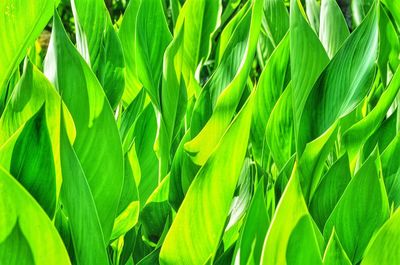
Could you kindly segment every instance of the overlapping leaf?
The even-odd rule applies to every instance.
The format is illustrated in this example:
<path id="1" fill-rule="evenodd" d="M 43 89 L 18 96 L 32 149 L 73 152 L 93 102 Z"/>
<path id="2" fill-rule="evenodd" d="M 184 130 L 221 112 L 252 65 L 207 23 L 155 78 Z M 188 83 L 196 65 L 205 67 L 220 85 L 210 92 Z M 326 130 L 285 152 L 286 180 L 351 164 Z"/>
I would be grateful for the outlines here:
<path id="1" fill-rule="evenodd" d="M 121 142 L 117 127 L 109 104 L 101 86 L 94 74 L 68 38 L 58 15 L 55 13 L 53 25 L 53 32 L 49 49 L 45 63 L 45 72 L 57 89 L 70 112 L 76 128 L 76 137 L 73 146 L 88 182 L 95 202 L 106 243 L 110 237 L 120 197 L 123 180 L 123 160 Z"/>
<path id="2" fill-rule="evenodd" d="M 359 262 L 362 258 L 364 252 L 372 236 L 381 225 L 387 220 L 389 213 L 389 208 L 388 201 L 380 169 L 380 163 L 378 151 L 376 149 L 355 175 L 350 182 L 326 223 L 324 229 L 324 236 L 326 240 L 331 236 L 333 226 L 342 245 L 350 260 L 354 263 Z"/>
<path id="3" fill-rule="evenodd" d="M 71 264 L 69 259 L 68 254 L 60 237 L 47 215 L 30 195 L 10 174 L 0 167 L 0 250 L 0 261 L 5 264 L 15 265 L 20 264 L 59 264 L 66 265 Z"/>
<path id="4" fill-rule="evenodd" d="M 373 79 L 375 74 L 375 61 L 377 58 L 378 36 L 378 5 L 374 4 L 365 20 L 351 35 L 336 54 L 313 87 L 308 97 L 299 120 L 298 145 L 298 151 L 302 153 L 306 143 L 318 137 L 324 132 L 337 120 L 353 111 L 366 95 L 371 88 Z"/>
<path id="5" fill-rule="evenodd" d="M 130 103 L 139 91 L 141 86 L 145 87 L 153 103 L 160 109 L 160 92 L 159 87 L 161 79 L 164 52 L 172 38 L 171 34 L 168 28 L 161 0 L 135 0 L 130 2 L 119 33 L 126 62 L 127 72 L 127 85 L 122 99 L 127 103 Z"/>
<path id="6" fill-rule="evenodd" d="M 218 66 L 213 75 L 203 90 L 205 97 L 209 96 L 213 107 L 213 114 L 195 138 L 185 144 L 185 148 L 192 156 L 194 162 L 200 165 L 204 164 L 219 141 L 231 121 L 243 93 L 243 89 L 249 73 L 252 60 L 255 53 L 257 40 L 259 35 L 261 20 L 261 9 L 262 1 L 258 0 L 254 0 L 244 14 L 240 21 L 237 25 L 230 40 L 222 54 L 221 61 Z"/>
<path id="7" fill-rule="evenodd" d="M 1 105 L 0 112 L 1 114 L 5 106 L 6 94 L 7 94 L 6 87 L 9 78 L 17 67 L 19 63 L 24 57 L 27 50 L 37 37 L 50 19 L 55 5 L 59 1 L 53 0 L 36 1 L 18 0 L 6 0 L 0 2 L 0 23 L 1 27 L 0 32 L 0 37 L 1 41 L 0 48 L 2 55 L 0 61 L 0 93 Z M 26 10 L 29 10 L 29 15 L 26 14 Z"/>
<path id="8" fill-rule="evenodd" d="M 165 239 L 164 243 L 161 249 L 160 260 L 162 264 L 202 264 L 214 257 L 225 223 L 244 159 L 249 135 L 252 106 L 252 102 L 250 98 L 249 100 L 235 119 L 223 137 L 208 161 L 200 170 L 192 183 Z M 179 255 L 176 255 L 176 249 L 181 249 Z M 228 153 L 233 161 L 226 159 Z"/>
<path id="9" fill-rule="evenodd" d="M 125 67 L 122 48 L 119 38 L 113 27 L 109 14 L 103 1 L 99 0 L 91 0 L 87 1 L 71 0 L 75 20 L 77 40 L 77 48 L 96 74 L 106 94 L 111 106 L 115 108 L 118 104 L 123 94 L 125 82 L 124 77 L 124 69 Z"/>

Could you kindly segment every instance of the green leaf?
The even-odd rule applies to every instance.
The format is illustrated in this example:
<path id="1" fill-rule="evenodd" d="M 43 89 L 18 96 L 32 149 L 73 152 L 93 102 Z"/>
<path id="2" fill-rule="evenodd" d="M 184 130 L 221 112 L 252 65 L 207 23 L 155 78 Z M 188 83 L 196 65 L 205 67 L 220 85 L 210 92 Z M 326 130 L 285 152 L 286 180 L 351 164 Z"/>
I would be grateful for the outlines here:
<path id="1" fill-rule="evenodd" d="M 63 182 L 60 195 L 61 204 L 68 218 L 69 227 L 71 231 L 72 240 L 77 263 L 82 265 L 85 264 L 92 265 L 96 264 L 103 265 L 109 264 L 102 230 L 94 199 L 86 176 L 75 152 L 67 136 L 63 118 L 61 118 L 60 147 L 61 163 L 63 178 Z"/>
<path id="2" fill-rule="evenodd" d="M 312 215 L 318 226 L 322 231 L 325 224 L 330 215 L 343 193 L 351 179 L 351 176 L 348 158 L 347 155 L 344 155 L 336 161 L 322 178 L 313 196 L 309 206 L 311 215 Z"/>
<path id="3" fill-rule="evenodd" d="M 131 147 L 132 143 L 134 140 L 134 136 L 135 126 L 138 119 L 143 110 L 145 105 L 146 93 L 144 88 L 142 88 L 135 98 L 128 106 L 122 114 L 119 124 L 119 129 L 124 153 L 128 152 Z"/>
<path id="4" fill-rule="evenodd" d="M 135 139 L 134 146 L 131 148 L 135 148 L 138 161 L 142 177 L 137 185 L 138 187 L 141 208 L 143 207 L 149 197 L 159 184 L 158 173 L 158 162 L 157 157 L 153 149 L 153 145 L 156 137 L 157 129 L 157 122 L 153 107 L 150 103 L 144 110 L 138 118 L 134 131 Z"/>
<path id="5" fill-rule="evenodd" d="M 378 64 L 383 84 L 386 85 L 388 77 L 388 70 L 390 69 L 392 73 L 396 70 L 400 63 L 398 56 L 400 52 L 400 42 L 395 27 L 384 8 L 380 5 L 379 24 L 380 43 L 379 50 Z"/>
<path id="6" fill-rule="evenodd" d="M 315 234 L 313 220 L 310 215 L 303 215 L 294 227 L 289 239 L 286 251 L 286 256 L 287 264 L 296 264 L 300 265 L 305 264 L 322 264 L 321 254 L 319 248 L 317 239 Z M 317 230 L 318 234 L 320 232 Z"/>
<path id="7" fill-rule="evenodd" d="M 137 46 L 136 39 L 136 34 L 137 16 L 140 5 L 142 0 L 133 0 L 128 2 L 129 3 L 125 11 L 121 25 L 118 34 L 121 42 L 123 53 L 125 59 L 126 73 L 125 87 L 122 99 L 124 104 L 128 105 L 135 99 L 137 95 L 140 91 L 143 86 L 139 78 L 137 73 L 137 69 L 136 46 Z"/>
<path id="8" fill-rule="evenodd" d="M 137 263 L 139 265 L 144 265 L 157 264 L 159 260 L 159 258 L 160 248 L 157 248 Z"/>
<path id="9" fill-rule="evenodd" d="M 389 205 L 394 204 L 395 210 L 400 204 L 400 155 L 396 155 L 400 153 L 400 134 L 397 135 L 382 153 L 381 158 L 382 168 L 382 172 L 389 201 Z"/>
<path id="10" fill-rule="evenodd" d="M 305 0 L 306 9 L 306 13 L 310 24 L 315 33 L 319 34 L 318 33 L 320 28 L 320 12 L 321 6 L 320 8 L 320 3 L 317 2 L 317 0 Z"/>
<path id="11" fill-rule="evenodd" d="M 334 227 L 340 241 L 350 260 L 355 264 L 360 261 L 367 246 L 373 234 L 387 219 L 389 215 L 389 208 L 388 201 L 380 169 L 380 161 L 377 149 L 375 149 L 350 182 L 326 223 L 324 229 L 324 236 L 327 241 L 330 236 Z"/>
<path id="12" fill-rule="evenodd" d="M 267 61 L 272 53 L 285 36 L 289 28 L 289 15 L 288 10 L 283 0 L 264 0 L 264 2 L 261 33 L 259 37 L 257 49 L 258 56 L 261 67 L 264 68 Z"/>
<path id="13" fill-rule="evenodd" d="M 50 218 L 54 216 L 56 204 L 56 182 L 55 169 L 49 133 L 47 127 L 45 111 L 45 106 L 43 105 L 37 114 L 30 119 L 25 125 L 15 144 L 12 154 L 10 173 L 26 188 L 42 207 Z"/>
<path id="14" fill-rule="evenodd" d="M 26 238 L 25 238 L 17 221 L 12 231 L 3 242 L 0 243 L 0 260 L 1 264 L 10 264 L 8 265 L 19 264 L 26 265 L 35 264 L 31 250 Z"/>
<path id="15" fill-rule="evenodd" d="M 400 235 L 400 210 L 397 210 L 391 217 L 380 229 L 367 250 L 364 256 L 364 258 L 361 264 L 364 265 L 381 264 L 383 265 L 396 264 L 400 262 L 400 253 L 397 251 L 400 247 L 398 239 Z"/>
<path id="16" fill-rule="evenodd" d="M 130 3 L 126 13 L 130 15 L 125 16 L 119 33 L 124 51 L 124 55 L 127 62 L 127 86 L 123 98 L 126 103 L 130 103 L 139 91 L 137 81 L 145 87 L 153 103 L 160 109 L 160 96 L 159 87 L 161 78 L 163 58 L 164 52 L 172 38 L 168 28 L 161 0 L 134 0 Z"/>
<path id="17" fill-rule="evenodd" d="M 373 2 L 376 0 L 355 0 L 351 2 L 351 6 L 353 18 L 353 22 L 354 22 L 356 26 L 358 26 L 362 23 L 363 19 L 367 16 L 367 12 L 373 4 Z"/>
<path id="18" fill-rule="evenodd" d="M 71 264 L 67 252 L 61 239 L 51 221 L 46 214 L 37 203 L 30 195 L 10 174 L 0 167 L 0 261 L 4 264 L 17 265 L 15 264 L 54 264 L 67 265 Z M 29 261 L 29 256 L 22 256 L 27 247 L 30 249 L 31 256 L 35 262 Z M 16 261 L 13 253 L 19 254 Z M 14 252 L 7 252 L 12 249 Z"/>
<path id="19" fill-rule="evenodd" d="M 21 0 L 17 1 L 13 0 L 5 0 L 0 2 L 0 23 L 1 27 L 0 32 L 0 50 L 3 52 L 0 60 L 0 97 L 3 102 L 7 91 L 5 90 L 8 80 L 20 62 L 24 57 L 27 49 L 31 46 L 34 41 L 51 18 L 54 7 L 58 1 L 53 0 L 33 1 Z"/>
<path id="20" fill-rule="evenodd" d="M 243 226 L 244 221 L 246 214 L 251 202 L 254 186 L 254 182 L 257 177 L 256 167 L 254 163 L 252 163 L 251 159 L 246 157 L 244 161 L 235 191 L 233 199 L 230 208 L 230 210 L 222 240 L 223 247 L 225 251 L 235 245 L 240 235 L 240 230 Z"/>
<path id="21" fill-rule="evenodd" d="M 123 94 L 125 82 L 124 77 L 124 69 L 125 67 L 122 48 L 120 41 L 113 27 L 111 19 L 105 5 L 104 1 L 96 0 L 82 1 L 72 0 L 71 3 L 74 16 L 76 30 L 77 48 L 86 61 L 91 67 L 103 87 L 111 106 L 115 108 L 118 104 Z"/>
<path id="22" fill-rule="evenodd" d="M 362 159 L 366 159 L 371 152 L 372 152 L 377 145 L 380 150 L 384 151 L 386 148 L 396 136 L 398 134 L 396 128 L 397 116 L 395 111 L 389 117 L 384 120 L 379 128 L 370 136 L 366 142 L 363 147 L 362 154 L 363 152 Z"/>
<path id="23" fill-rule="evenodd" d="M 319 37 L 326 50 L 329 57 L 332 58 L 337 52 L 350 34 L 347 24 L 340 8 L 335 0 L 322 0 L 321 4 L 320 21 Z"/>
<path id="24" fill-rule="evenodd" d="M 316 138 L 326 131 L 333 123 L 351 112 L 357 107 L 367 94 L 371 87 L 375 73 L 375 62 L 377 57 L 378 39 L 378 9 L 376 4 L 375 4 L 364 21 L 349 37 L 316 82 L 307 100 L 300 119 L 298 137 L 298 149 L 301 154 L 306 143 Z"/>
<path id="25" fill-rule="evenodd" d="M 236 245 L 234 257 L 236 257 L 235 260 L 241 264 L 258 264 L 260 260 L 265 236 L 267 232 L 270 221 L 267 211 L 263 190 L 264 183 L 262 182 L 258 184 L 258 185 L 247 212 L 242 230 L 240 236 Z"/>
<path id="26" fill-rule="evenodd" d="M 45 71 L 49 78 L 54 84 L 70 112 L 74 121 L 76 129 L 76 137 L 73 146 L 88 182 L 95 202 L 104 236 L 104 241 L 108 242 L 110 237 L 120 197 L 123 180 L 123 161 L 121 141 L 111 108 L 100 84 L 94 74 L 75 48 L 67 36 L 57 12 L 54 14 L 53 30 L 48 52 L 45 63 Z M 103 129 L 107 127 L 107 134 Z"/>
<path id="27" fill-rule="evenodd" d="M 169 175 L 167 175 L 158 186 L 151 195 L 146 202 L 140 214 L 140 221 L 142 225 L 143 232 L 147 238 L 151 241 L 156 244 L 162 238 L 163 230 L 166 225 L 168 216 L 172 215 L 171 214 L 171 208 L 168 203 L 169 179 Z"/>
<path id="28" fill-rule="evenodd" d="M 182 139 L 175 153 L 173 161 L 171 166 L 170 177 L 170 184 L 169 201 L 172 207 L 177 210 L 182 202 L 187 191 L 192 181 L 196 175 L 199 167 L 193 163 L 189 155 L 185 152 L 184 148 L 184 144 L 191 138 L 190 129 L 189 129 Z"/>
<path id="29" fill-rule="evenodd" d="M 289 64 L 289 54 L 290 44 L 289 39 L 290 35 L 288 33 L 272 54 L 260 76 L 256 90 L 254 111 L 252 117 L 252 126 L 251 135 L 252 147 L 255 159 L 263 167 L 269 154 L 266 135 L 266 128 L 269 117 L 275 105 L 285 88 L 285 80 L 289 72 L 288 66 Z"/>
<path id="30" fill-rule="evenodd" d="M 344 132 L 342 141 L 345 147 L 349 153 L 350 162 L 354 164 L 356 159 L 359 151 L 362 146 L 367 140 L 379 127 L 381 123 L 384 119 L 392 103 L 395 99 L 398 92 L 400 88 L 400 68 L 398 68 L 395 73 L 388 87 L 382 94 L 378 102 L 374 108 L 360 121 L 351 126 L 348 130 Z"/>
<path id="31" fill-rule="evenodd" d="M 219 241 L 229 212 L 235 189 L 242 167 L 245 156 L 249 134 L 252 108 L 252 100 L 250 98 L 233 122 L 210 157 L 198 173 L 191 185 L 166 237 L 160 253 L 160 260 L 161 264 L 204 264 L 208 259 L 213 258 L 217 250 Z M 226 153 L 231 154 L 232 160 L 226 160 Z"/>
<path id="32" fill-rule="evenodd" d="M 204 93 L 210 93 L 212 104 L 214 107 L 213 114 L 198 135 L 189 142 L 185 144 L 185 150 L 189 152 L 192 156 L 192 160 L 199 165 L 203 165 L 210 155 L 229 125 L 238 105 L 244 89 L 253 59 L 260 30 L 262 5 L 262 1 L 258 0 L 253 0 L 251 5 L 237 26 L 232 36 L 222 57 L 221 61 L 213 75 L 213 76 L 203 89 Z M 225 73 L 229 70 L 229 74 Z M 238 72 L 234 71 L 236 68 Z"/>
<path id="33" fill-rule="evenodd" d="M 264 246 L 261 259 L 261 264 L 290 264 L 298 262 L 305 262 L 299 264 L 316 264 L 321 263 L 321 259 L 318 247 L 317 239 L 314 230 L 301 189 L 299 181 L 296 174 L 293 174 L 288 183 L 279 202 L 275 213 L 273 217 L 264 242 Z M 305 246 L 299 252 L 299 246 Z M 295 241 L 301 240 L 302 245 Z"/>
<path id="34" fill-rule="evenodd" d="M 299 142 L 298 144 L 299 135 L 300 119 L 308 97 L 315 82 L 329 62 L 329 59 L 322 45 L 317 36 L 305 19 L 304 10 L 299 0 L 291 0 L 290 9 L 290 54 L 292 54 L 291 63 L 292 90 L 295 131 L 297 145 L 297 149 L 299 156 L 303 151 L 301 148 L 299 151 Z"/>
<path id="35" fill-rule="evenodd" d="M 281 170 L 292 155 L 294 151 L 294 131 L 293 118 L 292 97 L 292 88 L 290 83 L 280 97 L 272 111 L 267 123 L 265 135 L 266 141 L 268 145 L 275 163 L 276 163 L 278 170 Z"/>
<path id="36" fill-rule="evenodd" d="M 302 155 L 300 156 L 296 172 L 300 181 L 305 199 L 308 205 L 309 204 L 320 182 L 321 176 L 323 172 L 326 160 L 334 145 L 336 139 L 338 128 L 338 123 L 336 123 L 330 128 L 322 135 L 318 138 L 311 142 L 307 144 L 305 149 Z"/>
<path id="37" fill-rule="evenodd" d="M 230 19 L 231 15 L 236 11 L 239 6 L 241 2 L 241 0 L 225 0 L 224 2 L 223 0 L 224 6 L 224 7 L 221 20 L 222 20 L 221 24 L 224 25 L 226 21 Z"/>
<path id="38" fill-rule="evenodd" d="M 117 214 L 118 215 L 115 220 L 111 237 L 111 240 L 116 239 L 122 235 L 126 234 L 130 230 L 137 224 L 139 216 L 140 207 L 140 203 L 137 186 L 141 179 L 141 174 L 139 162 L 137 157 L 136 150 L 134 146 L 132 147 L 125 156 L 124 163 L 124 181 L 119 204 Z"/>
<path id="39" fill-rule="evenodd" d="M 350 265 L 352 264 L 343 248 L 336 234 L 334 228 L 332 232 L 332 233 L 327 244 L 327 245 L 323 259 L 323 264 L 326 265 Z"/>
<path id="40" fill-rule="evenodd" d="M 393 16 L 397 25 L 398 29 L 400 26 L 400 6 L 395 4 L 395 2 L 388 0 L 382 0 L 382 2 L 388 9 Z"/>
<path id="41" fill-rule="evenodd" d="M 190 82 L 195 82 L 192 77 L 196 76 L 196 82 L 200 81 L 199 76 L 201 68 L 208 58 L 211 52 L 212 36 L 216 30 L 220 25 L 220 18 L 222 10 L 221 0 L 187 0 L 181 8 L 174 30 L 176 39 L 182 29 L 183 33 L 182 48 L 183 50 L 181 71 L 176 71 L 181 74 L 188 90 L 187 93 L 189 98 L 195 93 L 198 95 L 201 91 L 194 91 L 193 86 L 189 86 Z"/>
<path id="42" fill-rule="evenodd" d="M 173 141 L 175 140 L 180 129 L 181 129 L 187 102 L 187 94 L 184 80 L 182 77 L 184 67 L 185 55 L 185 48 L 183 44 L 184 31 L 183 27 L 165 51 L 164 64 L 161 93 L 161 102 L 160 119 L 161 119 L 158 130 L 158 137 L 155 149 L 158 154 L 160 163 L 159 168 L 159 177 L 160 179 L 164 178 L 169 171 L 171 162 L 171 154 L 175 150 L 171 150 Z"/>
<path id="43" fill-rule="evenodd" d="M 25 60 L 24 72 L 16 86 L 5 109 L 3 114 L 0 119 L 0 146 L 2 146 L 3 154 L 0 159 L 2 164 L 6 169 L 10 169 L 12 152 L 18 136 L 22 128 L 28 120 L 32 118 L 40 109 L 45 104 L 45 108 L 46 120 L 43 120 L 46 124 L 51 142 L 51 150 L 54 157 L 54 163 L 56 172 L 56 196 L 58 197 L 62 181 L 60 161 L 60 150 L 59 146 L 60 128 L 60 119 L 61 99 L 58 93 L 44 75 L 28 60 Z M 71 140 L 75 139 L 75 128 L 70 114 L 68 110 L 64 109 L 68 131 L 68 135 Z M 3 150 L 8 147 L 9 153 Z M 14 140 L 9 139 L 13 136 Z M 9 157 L 7 159 L 6 153 Z"/>

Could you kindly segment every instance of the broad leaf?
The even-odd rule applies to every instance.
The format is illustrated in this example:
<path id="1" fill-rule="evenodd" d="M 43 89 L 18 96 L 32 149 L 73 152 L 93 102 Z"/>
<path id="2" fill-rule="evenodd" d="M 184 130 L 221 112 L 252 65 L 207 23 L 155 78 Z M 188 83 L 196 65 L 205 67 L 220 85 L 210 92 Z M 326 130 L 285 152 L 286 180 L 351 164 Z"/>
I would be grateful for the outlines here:
<path id="1" fill-rule="evenodd" d="M 276 163 L 278 170 L 281 170 L 292 155 L 294 151 L 294 127 L 293 120 L 292 97 L 292 88 L 290 83 L 277 102 L 273 110 L 272 111 L 266 127 L 265 137 L 275 163 Z"/>
<path id="2" fill-rule="evenodd" d="M 345 147 L 349 153 L 350 161 L 355 164 L 356 155 L 357 155 L 362 145 L 367 141 L 368 137 L 372 135 L 379 127 L 396 96 L 400 88 L 400 68 L 398 68 L 386 90 L 382 94 L 378 102 L 374 108 L 369 112 L 367 116 L 344 132 L 343 137 L 343 143 Z"/>
<path id="3" fill-rule="evenodd" d="M 109 241 L 120 197 L 123 180 L 123 163 L 122 148 L 119 134 L 110 105 L 99 82 L 94 74 L 68 38 L 57 13 L 55 13 L 53 24 L 53 30 L 49 48 L 45 63 L 45 72 L 57 89 L 70 112 L 74 121 L 76 129 L 76 138 L 73 147 L 79 160 L 90 187 L 96 206 L 104 236 L 105 243 Z"/>

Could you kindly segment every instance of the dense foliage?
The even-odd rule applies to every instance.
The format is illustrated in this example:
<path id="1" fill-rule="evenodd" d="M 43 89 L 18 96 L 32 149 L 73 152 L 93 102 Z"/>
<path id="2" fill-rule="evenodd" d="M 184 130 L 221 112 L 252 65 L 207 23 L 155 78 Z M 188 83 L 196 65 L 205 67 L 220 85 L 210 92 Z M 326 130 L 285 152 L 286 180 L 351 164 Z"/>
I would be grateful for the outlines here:
<path id="1" fill-rule="evenodd" d="M 400 95 L 400 4 L 394 0 L 247 0 L 140 0 L 120 1 L 80 0 L 1 0 L 0 8 L 0 265 L 35 264 L 121 265 L 128 264 L 361 264 L 400 264 Z"/>

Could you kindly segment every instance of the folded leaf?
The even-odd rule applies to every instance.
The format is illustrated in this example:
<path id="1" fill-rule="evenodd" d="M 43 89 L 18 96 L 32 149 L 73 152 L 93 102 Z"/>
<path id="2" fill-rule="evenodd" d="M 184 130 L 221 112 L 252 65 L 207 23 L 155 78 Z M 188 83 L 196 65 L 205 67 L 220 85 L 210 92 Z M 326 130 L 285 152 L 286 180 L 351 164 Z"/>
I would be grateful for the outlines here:
<path id="1" fill-rule="evenodd" d="M 46 123 L 51 143 L 51 150 L 54 157 L 54 161 L 56 177 L 56 196 L 58 197 L 61 186 L 62 180 L 60 162 L 60 150 L 59 146 L 60 128 L 60 120 L 61 98 L 49 81 L 29 60 L 25 60 L 24 72 L 16 86 L 5 109 L 3 114 L 0 119 L 0 147 L 13 149 L 18 136 L 16 133 L 21 130 L 25 123 L 35 115 L 44 104 L 45 108 L 46 119 L 42 121 Z M 68 135 L 70 139 L 75 140 L 75 128 L 70 113 L 64 106 L 64 111 L 66 118 L 66 125 L 68 129 Z M 8 152 L 4 152 L 0 159 L 4 167 L 9 169 L 11 165 L 11 158 L 12 151 Z M 12 136 L 15 140 L 9 140 Z M 5 154 L 10 156 L 8 159 Z M 8 147 L 3 146 L 8 144 Z"/>
<path id="2" fill-rule="evenodd" d="M 382 172 L 389 201 L 390 206 L 394 205 L 395 210 L 400 204 L 400 156 L 396 155 L 400 153 L 400 134 L 397 135 L 382 153 L 381 157 L 382 167 Z"/>
<path id="3" fill-rule="evenodd" d="M 1 24 L 0 33 L 0 50 L 3 52 L 0 60 L 0 97 L 1 101 L 4 101 L 7 92 L 6 87 L 8 80 L 20 62 L 24 57 L 27 49 L 32 45 L 34 41 L 46 25 L 51 17 L 54 7 L 59 1 L 51 0 L 36 1 L 20 0 L 5 0 L 0 2 L 0 26 Z M 4 104 L 0 111 L 1 114 L 4 107 Z M 25 12 L 29 9 L 29 13 Z"/>
<path id="4" fill-rule="evenodd" d="M 237 261 L 241 264 L 259 264 L 265 236 L 267 232 L 270 221 L 265 203 L 265 198 L 263 192 L 263 182 L 260 182 L 257 187 L 245 219 L 241 233 L 236 245 L 234 257 L 236 262 Z"/>
<path id="5" fill-rule="evenodd" d="M 180 72 L 186 84 L 188 97 L 189 98 L 195 93 L 199 95 L 200 91 L 195 91 L 192 86 L 189 85 L 190 82 L 195 82 L 192 77 L 196 77 L 196 82 L 200 82 L 199 77 L 201 67 L 206 61 L 210 55 L 211 51 L 211 38 L 213 34 L 220 25 L 220 18 L 222 10 L 221 0 L 188 0 L 183 5 L 176 22 L 174 32 L 179 34 L 182 29 L 183 35 L 182 47 L 183 51 L 182 60 L 182 69 Z"/>
<path id="6" fill-rule="evenodd" d="M 284 37 L 289 29 L 289 13 L 284 1 L 285 0 L 264 0 L 264 4 L 262 22 L 262 29 L 259 37 L 257 51 L 260 65 L 263 69 L 267 61 L 272 53 Z"/>
<path id="7" fill-rule="evenodd" d="M 381 123 L 385 117 L 400 88 L 400 68 L 398 68 L 393 77 L 388 87 L 383 93 L 379 99 L 378 103 L 376 105 L 366 117 L 349 128 L 343 135 L 343 142 L 345 147 L 349 153 L 350 162 L 355 163 L 356 156 L 359 151 L 361 147 L 367 140 L 379 127 Z"/>
<path id="8" fill-rule="evenodd" d="M 350 34 L 347 24 L 340 8 L 335 0 L 323 0 L 321 3 L 320 24 L 319 35 L 320 39 L 326 50 L 329 57 L 332 58 L 340 48 L 344 42 Z"/>

